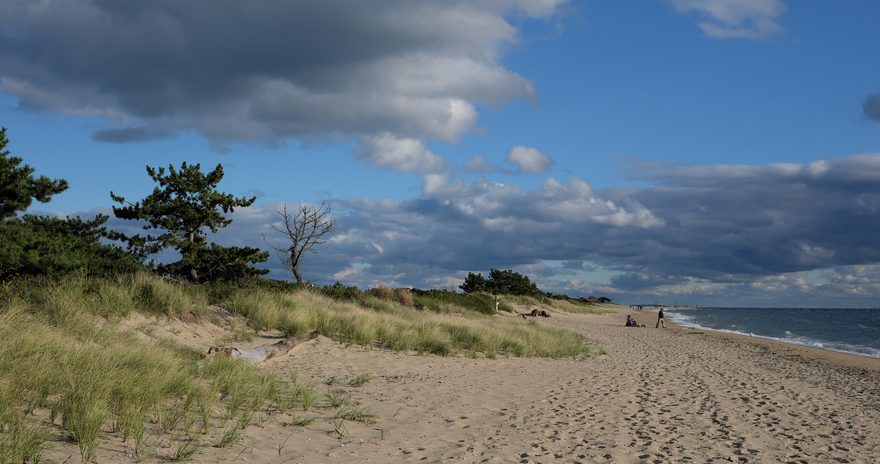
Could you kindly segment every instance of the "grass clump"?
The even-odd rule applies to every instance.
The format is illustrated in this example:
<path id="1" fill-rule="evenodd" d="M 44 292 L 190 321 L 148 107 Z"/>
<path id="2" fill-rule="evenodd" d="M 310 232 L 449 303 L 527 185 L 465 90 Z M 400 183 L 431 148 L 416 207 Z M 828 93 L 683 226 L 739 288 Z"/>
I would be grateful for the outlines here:
<path id="1" fill-rule="evenodd" d="M 168 281 L 147 273 L 140 273 L 132 276 L 121 277 L 122 283 L 128 280 L 135 294 L 135 302 L 138 310 L 161 315 L 185 318 L 199 318 L 207 315 L 207 294 L 201 287 Z"/>
<path id="2" fill-rule="evenodd" d="M 368 424 L 372 424 L 376 422 L 377 415 L 368 409 L 355 407 L 357 408 L 343 409 L 338 411 L 336 417 L 336 418 Z"/>
<path id="3" fill-rule="evenodd" d="M 182 437 L 180 437 L 176 440 L 177 445 L 174 455 L 169 459 L 174 462 L 183 462 L 191 460 L 201 447 L 201 439 L 197 436 L 186 435 Z"/>
<path id="4" fill-rule="evenodd" d="M 291 424 L 296 426 L 305 427 L 314 424 L 319 419 L 316 417 L 300 417 L 294 416 Z"/>
<path id="5" fill-rule="evenodd" d="M 139 457 L 144 452 L 145 435 L 186 435 L 195 424 L 203 434 L 220 433 L 225 422 L 234 419 L 238 433 L 247 427 L 254 412 L 262 409 L 277 393 L 277 383 L 274 377 L 238 360 L 218 358 L 200 364 L 198 353 L 166 343 L 144 341 L 127 332 L 119 332 L 113 324 L 102 323 L 89 313 L 92 308 L 78 309 L 73 304 L 64 309 L 64 316 L 12 299 L 0 307 L 0 395 L 0 463 L 38 462 L 46 442 L 52 435 L 64 436 L 77 443 L 82 462 L 94 461 L 103 434 L 110 433 L 122 438 Z M 189 448 L 201 446 L 199 441 L 182 440 L 173 458 L 186 458 Z M 225 406 L 226 413 L 219 419 L 211 414 L 218 405 Z"/>
<path id="6" fill-rule="evenodd" d="M 416 304 L 411 289 L 401 288 L 392 289 L 384 286 L 380 286 L 369 291 L 369 293 L 377 298 L 387 301 L 395 302 L 403 306 L 412 307 Z"/>
<path id="7" fill-rule="evenodd" d="M 353 387 L 360 387 L 364 385 L 369 382 L 372 378 L 369 373 L 364 373 L 355 377 L 350 383 Z"/>
<path id="8" fill-rule="evenodd" d="M 313 387 L 307 385 L 302 386 L 297 386 L 294 391 L 295 396 L 299 399 L 301 407 L 303 411 L 308 411 L 314 405 L 317 400 L 317 394 Z"/>
<path id="9" fill-rule="evenodd" d="M 343 391 L 337 390 L 329 393 L 325 394 L 325 398 L 329 406 L 337 409 L 345 405 L 350 403 L 350 396 Z"/>
<path id="10" fill-rule="evenodd" d="M 0 394 L 0 464 L 38 463 L 49 436 L 49 432 L 46 427 L 25 416 L 9 406 L 14 405 L 13 398 L 4 397 Z"/>
<path id="11" fill-rule="evenodd" d="M 268 290 L 250 290 L 244 291 L 240 290 L 234 292 L 225 300 L 221 303 L 223 307 L 234 314 L 242 316 L 246 318 L 250 327 L 257 332 L 272 328 L 276 328 L 279 324 L 281 315 L 281 307 L 279 294 L 273 292 Z"/>
<path id="12" fill-rule="evenodd" d="M 442 290 L 417 290 L 414 296 L 415 302 L 418 306 L 435 312 L 444 313 L 454 313 L 459 312 L 463 309 L 489 315 L 495 314 L 495 308 L 494 299 L 491 295 L 480 293 L 459 293 Z"/>

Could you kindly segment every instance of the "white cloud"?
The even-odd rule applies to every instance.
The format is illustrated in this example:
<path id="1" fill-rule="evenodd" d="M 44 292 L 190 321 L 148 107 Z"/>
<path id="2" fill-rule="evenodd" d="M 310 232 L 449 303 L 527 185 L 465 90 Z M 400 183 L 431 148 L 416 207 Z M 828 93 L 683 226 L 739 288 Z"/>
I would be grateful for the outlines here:
<path id="1" fill-rule="evenodd" d="M 468 195 L 468 190 L 464 183 L 459 180 L 454 178 L 451 174 L 447 173 L 441 174 L 428 174 L 423 176 L 422 189 L 423 196 L 437 198 L 455 198 Z"/>
<path id="2" fill-rule="evenodd" d="M 784 12 L 785 6 L 781 0 L 670 0 L 673 6 L 679 13 L 695 13 L 700 19 L 698 25 L 707 36 L 720 39 L 735 38 L 741 38 L 760 39 L 781 32 L 782 28 L 775 20 Z"/>
<path id="3" fill-rule="evenodd" d="M 497 171 L 498 167 L 484 157 L 479 155 L 477 155 L 469 159 L 465 167 L 465 171 L 480 173 L 487 173 Z"/>
<path id="4" fill-rule="evenodd" d="M 547 171 L 553 163 L 552 159 L 547 155 L 533 148 L 522 146 L 515 146 L 510 151 L 507 158 L 507 161 L 517 166 L 518 170 L 523 173 L 532 174 L 539 174 Z"/>
<path id="5" fill-rule="evenodd" d="M 380 135 L 363 138 L 357 156 L 362 159 L 382 168 L 403 172 L 432 173 L 442 172 L 448 169 L 444 159 L 427 149 L 419 140 L 408 138 L 398 138 L 388 132 Z"/>

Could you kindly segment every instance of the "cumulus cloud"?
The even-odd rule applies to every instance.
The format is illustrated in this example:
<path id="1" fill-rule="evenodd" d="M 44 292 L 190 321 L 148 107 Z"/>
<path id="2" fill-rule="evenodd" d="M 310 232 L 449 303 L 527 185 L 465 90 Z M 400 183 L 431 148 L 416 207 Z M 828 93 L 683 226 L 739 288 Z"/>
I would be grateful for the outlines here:
<path id="1" fill-rule="evenodd" d="M 549 170 L 553 163 L 552 158 L 536 149 L 523 146 L 515 146 L 509 152 L 505 161 L 514 167 L 508 168 L 499 166 L 482 156 L 475 156 L 469 159 L 465 167 L 466 172 L 487 173 L 495 172 L 510 175 L 542 174 Z"/>
<path id="2" fill-rule="evenodd" d="M 442 172 L 448 169 L 444 159 L 427 149 L 420 140 L 409 138 L 400 138 L 388 133 L 362 138 L 361 147 L 357 153 L 358 157 L 377 166 L 388 169 L 403 172 L 432 173 Z"/>
<path id="3" fill-rule="evenodd" d="M 497 171 L 498 167 L 494 165 L 491 161 L 482 156 L 478 155 L 473 157 L 469 159 L 464 169 L 469 172 L 483 173 L 487 173 Z"/>
<path id="4" fill-rule="evenodd" d="M 876 121 L 880 121 L 880 92 L 868 96 L 865 99 L 863 105 L 863 111 L 865 116 L 870 119 Z"/>
<path id="5" fill-rule="evenodd" d="M 281 138 L 337 136 L 370 137 L 389 132 L 400 139 L 433 139 L 453 142 L 476 125 L 476 104 L 502 104 L 518 98 L 536 98 L 534 84 L 500 64 L 500 48 L 519 39 L 509 17 L 551 17 L 565 0 L 466 0 L 289 1 L 216 2 L 212 0 L 129 2 L 82 0 L 39 2 L 10 0 L 0 10 L 0 91 L 17 97 L 22 108 L 33 111 L 53 111 L 104 117 L 114 125 L 95 132 L 95 140 L 112 142 L 139 141 L 194 130 L 217 144 L 248 140 L 274 141 Z"/>
<path id="6" fill-rule="evenodd" d="M 767 37 L 782 31 L 782 27 L 775 21 L 785 10 L 785 6 L 781 0 L 671 0 L 672 6 L 680 13 L 693 13 L 699 17 L 698 25 L 707 36 L 720 39 L 735 38 L 743 38 L 758 39 Z"/>
<path id="7" fill-rule="evenodd" d="M 548 170 L 552 164 L 552 159 L 547 155 L 533 148 L 522 146 L 515 146 L 510 151 L 507 158 L 508 162 L 516 165 L 520 172 L 530 174 L 537 174 L 542 173 Z"/>

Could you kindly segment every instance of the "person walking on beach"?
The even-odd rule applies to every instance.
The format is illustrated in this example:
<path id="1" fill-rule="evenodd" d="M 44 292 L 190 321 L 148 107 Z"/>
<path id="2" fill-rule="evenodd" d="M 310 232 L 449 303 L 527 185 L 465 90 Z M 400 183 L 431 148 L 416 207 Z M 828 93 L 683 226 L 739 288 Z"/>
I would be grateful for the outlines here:
<path id="1" fill-rule="evenodd" d="M 658 319 L 657 323 L 655 327 L 656 328 L 662 327 L 665 328 L 664 317 L 664 313 L 663 308 L 660 308 L 658 315 Z"/>

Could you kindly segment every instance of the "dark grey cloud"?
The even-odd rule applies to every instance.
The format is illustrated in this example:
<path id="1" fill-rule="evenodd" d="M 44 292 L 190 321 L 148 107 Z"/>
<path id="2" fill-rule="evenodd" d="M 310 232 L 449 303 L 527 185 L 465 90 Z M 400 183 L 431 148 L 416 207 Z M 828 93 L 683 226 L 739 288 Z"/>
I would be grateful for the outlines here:
<path id="1" fill-rule="evenodd" d="M 863 105 L 863 111 L 866 117 L 875 121 L 880 121 L 880 92 L 868 96 L 865 99 Z"/>
<path id="2" fill-rule="evenodd" d="M 687 277 L 679 275 L 662 275 L 639 272 L 631 272 L 612 277 L 610 281 L 611 286 L 622 291 L 630 292 L 637 291 L 665 286 L 671 286 L 686 284 L 689 280 Z"/>
<path id="3" fill-rule="evenodd" d="M 517 98 L 534 98 L 536 91 L 530 81 L 500 65 L 500 48 L 518 39 L 510 17 L 538 18 L 553 15 L 562 0 L 433 0 L 429 1 L 381 0 L 366 2 L 351 0 L 264 0 L 243 2 L 210 0 L 130 2 L 99 0 L 73 0 L 58 2 L 9 1 L 0 10 L 0 91 L 18 97 L 22 108 L 35 111 L 55 111 L 104 117 L 117 125 L 94 134 L 96 140 L 118 142 L 144 139 L 192 129 L 215 142 L 340 135 L 369 136 L 386 133 L 401 137 L 454 140 L 475 126 L 477 103 L 502 104 Z"/>
<path id="4" fill-rule="evenodd" d="M 624 194 L 639 201 L 667 223 L 661 233 L 648 235 L 627 231 L 605 241 L 604 245 L 619 250 L 616 260 L 635 269 L 648 265 L 653 273 L 687 276 L 710 281 L 727 283 L 781 274 L 808 271 L 834 266 L 880 263 L 880 214 L 880 155 L 861 155 L 801 165 L 679 167 L 653 174 L 656 184 L 651 188 Z"/>
<path id="5" fill-rule="evenodd" d="M 112 143 L 123 143 L 144 141 L 173 138 L 175 134 L 171 132 L 160 129 L 143 126 L 136 127 L 112 128 L 98 130 L 92 134 L 93 141 Z"/>

